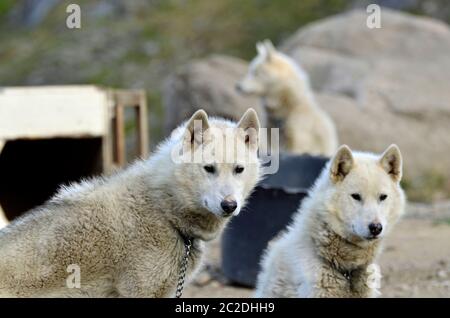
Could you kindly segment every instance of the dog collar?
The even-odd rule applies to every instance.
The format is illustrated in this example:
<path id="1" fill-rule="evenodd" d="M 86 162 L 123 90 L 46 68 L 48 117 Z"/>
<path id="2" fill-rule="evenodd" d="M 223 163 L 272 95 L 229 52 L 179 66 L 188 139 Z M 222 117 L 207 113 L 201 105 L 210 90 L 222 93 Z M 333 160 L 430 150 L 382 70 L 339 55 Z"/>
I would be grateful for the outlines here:
<path id="1" fill-rule="evenodd" d="M 344 277 L 346 280 L 350 281 L 352 277 L 352 271 L 348 270 L 344 271 L 339 271 Z"/>
<path id="2" fill-rule="evenodd" d="M 182 295 L 184 287 L 187 270 L 189 258 L 191 250 L 193 243 L 193 239 L 188 237 L 184 235 L 179 231 L 178 231 L 180 236 L 183 240 L 185 253 L 181 263 L 176 291 L 175 296 L 176 298 L 180 298 Z"/>

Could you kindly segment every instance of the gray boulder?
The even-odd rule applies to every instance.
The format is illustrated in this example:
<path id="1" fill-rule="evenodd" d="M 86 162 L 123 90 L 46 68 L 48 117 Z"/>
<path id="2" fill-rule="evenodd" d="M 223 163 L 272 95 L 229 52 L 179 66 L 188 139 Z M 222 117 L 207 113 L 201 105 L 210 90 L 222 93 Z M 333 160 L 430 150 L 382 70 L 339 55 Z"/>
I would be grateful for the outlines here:
<path id="1" fill-rule="evenodd" d="M 354 148 L 371 151 L 380 151 L 390 143 L 398 143 L 404 154 L 406 178 L 429 178 L 440 176 L 450 179 L 450 134 L 450 28 L 446 24 L 439 21 L 398 12 L 383 8 L 381 16 L 382 29 L 369 29 L 366 25 L 366 11 L 353 11 L 313 23 L 299 30 L 281 45 L 281 50 L 293 57 L 309 71 L 314 89 L 319 93 L 321 105 L 331 114 L 337 125 L 341 143 L 347 143 Z"/>
<path id="2" fill-rule="evenodd" d="M 238 120 L 248 108 L 252 107 L 257 111 L 263 124 L 265 121 L 265 115 L 260 102 L 257 98 L 243 96 L 235 91 L 235 87 L 236 81 L 244 75 L 247 69 L 247 65 L 245 61 L 236 58 L 224 56 L 215 55 L 203 60 L 193 61 L 168 78 L 163 89 L 163 101 L 165 112 L 165 131 L 166 135 L 183 121 L 190 117 L 197 109 L 202 108 L 211 116 L 218 116 L 234 120 Z"/>

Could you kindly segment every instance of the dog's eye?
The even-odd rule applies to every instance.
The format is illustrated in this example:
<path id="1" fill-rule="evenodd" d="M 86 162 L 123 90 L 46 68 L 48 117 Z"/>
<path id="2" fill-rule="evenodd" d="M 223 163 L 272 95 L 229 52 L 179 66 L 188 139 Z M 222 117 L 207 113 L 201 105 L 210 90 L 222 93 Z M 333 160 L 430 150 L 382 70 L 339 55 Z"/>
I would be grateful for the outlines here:
<path id="1" fill-rule="evenodd" d="M 357 193 L 353 193 L 352 195 L 351 193 L 351 196 L 354 200 L 359 201 L 361 201 L 361 195 Z"/>
<path id="2" fill-rule="evenodd" d="M 240 166 L 236 166 L 234 170 L 235 173 L 238 174 L 242 173 L 244 171 L 244 167 Z"/>
<path id="3" fill-rule="evenodd" d="M 386 194 L 382 194 L 379 196 L 379 200 L 382 201 L 386 200 L 387 196 Z"/>
<path id="4" fill-rule="evenodd" d="M 212 165 L 205 165 L 204 168 L 205 171 L 212 174 L 215 173 L 216 170 L 214 166 Z"/>

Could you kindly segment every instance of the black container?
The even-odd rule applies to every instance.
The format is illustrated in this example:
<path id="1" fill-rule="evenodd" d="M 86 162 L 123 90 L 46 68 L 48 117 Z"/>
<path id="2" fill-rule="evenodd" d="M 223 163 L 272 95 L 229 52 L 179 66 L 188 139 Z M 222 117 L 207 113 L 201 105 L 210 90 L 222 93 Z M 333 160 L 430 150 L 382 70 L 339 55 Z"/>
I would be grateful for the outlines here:
<path id="1" fill-rule="evenodd" d="M 307 194 L 308 189 L 312 186 L 328 159 L 323 157 L 286 155 L 281 155 L 280 160 L 280 165 L 277 173 L 266 177 L 257 187 L 243 211 L 231 221 L 224 233 L 222 239 L 222 268 L 225 275 L 231 282 L 254 288 L 257 275 L 260 269 L 260 258 L 268 243 L 274 237 L 290 223 L 293 214 L 298 208 L 301 201 Z"/>

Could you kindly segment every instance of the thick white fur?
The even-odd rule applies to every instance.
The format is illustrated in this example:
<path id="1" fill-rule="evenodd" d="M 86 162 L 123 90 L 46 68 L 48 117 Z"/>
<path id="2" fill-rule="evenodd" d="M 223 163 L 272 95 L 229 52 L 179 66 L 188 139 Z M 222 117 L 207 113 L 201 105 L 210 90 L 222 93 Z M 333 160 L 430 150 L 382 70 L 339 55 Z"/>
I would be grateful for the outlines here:
<path id="1" fill-rule="evenodd" d="M 393 144 L 382 156 L 368 153 L 351 152 L 346 145 L 340 148 L 334 158 L 330 160 L 296 214 L 293 222 L 284 233 L 270 243 L 262 262 L 262 270 L 258 278 L 256 297 L 373 297 L 377 295 L 377 289 L 369 284 L 371 278 L 369 266 L 375 262 L 380 250 L 380 241 L 392 229 L 404 210 L 405 196 L 399 184 L 401 177 L 401 155 L 397 147 Z M 378 238 L 371 240 L 367 225 L 372 222 L 380 222 L 383 226 L 383 230 Z M 363 201 L 356 201 L 351 195 L 355 193 L 359 193 Z M 344 277 L 345 272 L 352 272 L 350 281 Z M 388 195 L 384 201 L 380 201 L 380 194 Z"/>
<path id="2" fill-rule="evenodd" d="M 281 148 L 289 152 L 301 154 L 305 153 L 330 156 L 336 151 L 338 144 L 337 133 L 333 122 L 327 113 L 319 107 L 315 99 L 306 72 L 291 58 L 275 49 L 269 40 L 257 45 L 258 55 L 251 61 L 247 75 L 238 83 L 237 88 L 243 93 L 261 96 L 268 114 L 269 128 L 279 128 Z"/>
<path id="3" fill-rule="evenodd" d="M 170 297 L 174 295 L 181 264 L 185 251 L 183 236 L 194 240 L 188 264 L 187 280 L 191 279 L 200 265 L 206 243 L 219 235 L 229 218 L 224 216 L 218 208 L 218 202 L 227 196 L 234 198 L 239 204 L 234 214 L 238 213 L 260 176 L 260 162 L 246 163 L 230 144 L 224 151 L 234 159 L 229 163 L 217 164 L 217 174 L 209 175 L 204 169 L 204 163 L 178 163 L 171 159 L 174 147 L 182 145 L 190 152 L 206 144 L 215 142 L 215 136 L 224 134 L 227 129 L 234 137 L 236 142 L 248 150 L 252 159 L 257 157 L 255 142 L 249 143 L 240 134 L 239 128 L 259 130 L 259 123 L 255 112 L 249 109 L 239 124 L 219 119 L 208 119 L 205 111 L 199 111 L 186 123 L 179 128 L 146 160 L 138 162 L 110 177 L 92 179 L 61 189 L 57 195 L 44 205 L 29 212 L 23 217 L 13 222 L 0 232 L 0 296 L 7 297 Z M 70 278 L 70 264 L 80 266 L 81 288 L 70 288 L 66 280 Z M 191 138 L 192 124 L 195 120 L 203 123 L 203 129 Z M 232 173 L 237 163 L 244 165 L 245 169 L 239 176 Z M 214 151 L 208 155 L 215 158 Z"/>

